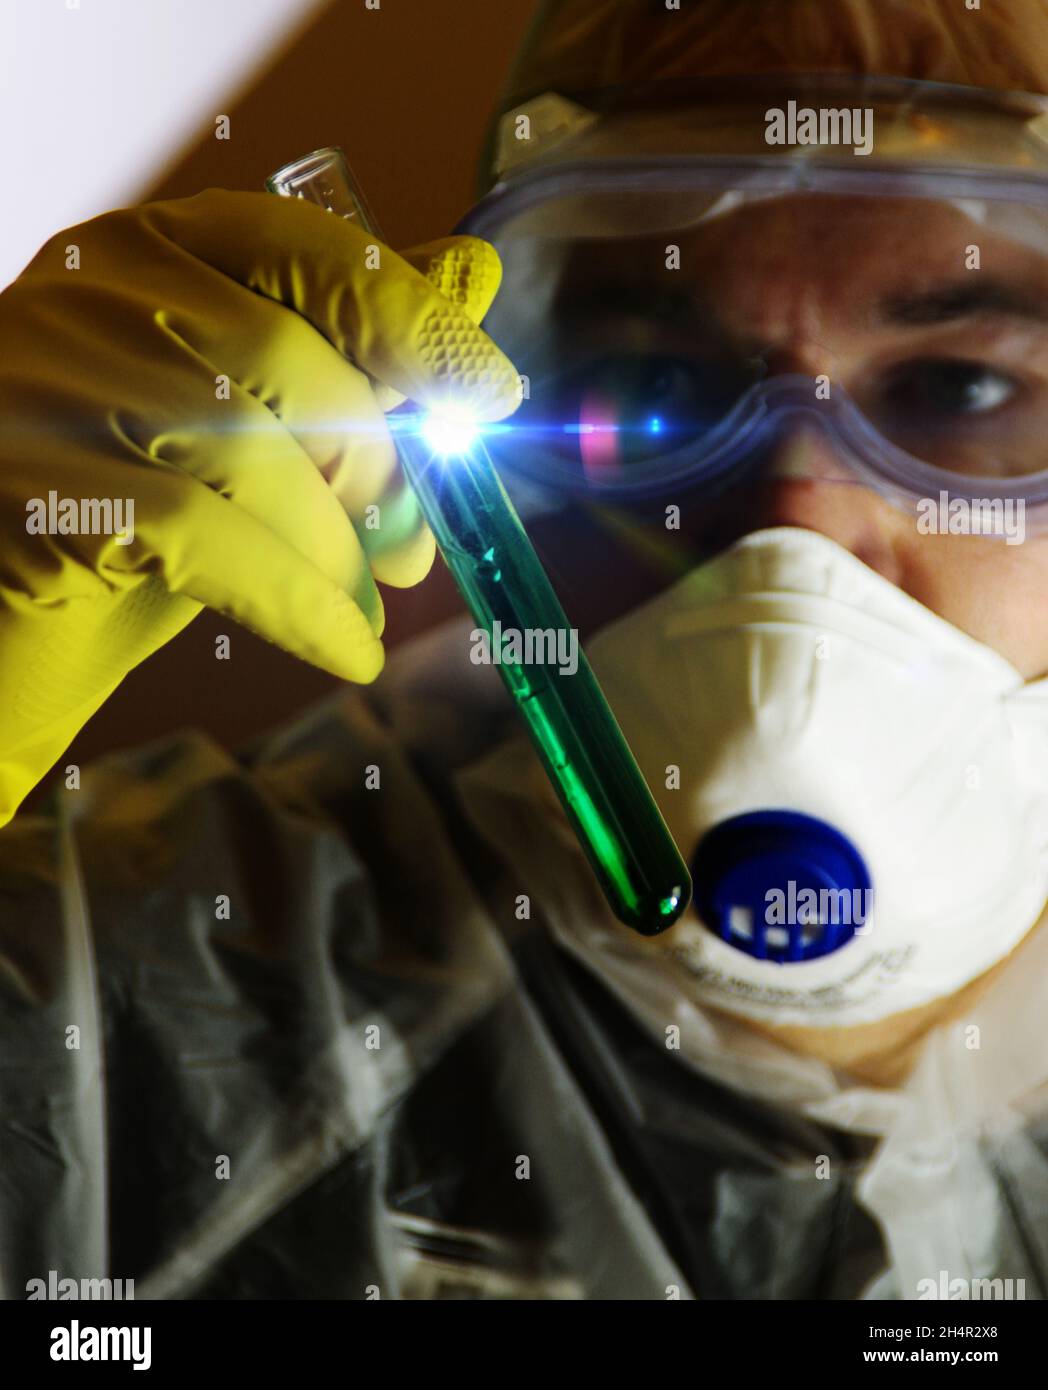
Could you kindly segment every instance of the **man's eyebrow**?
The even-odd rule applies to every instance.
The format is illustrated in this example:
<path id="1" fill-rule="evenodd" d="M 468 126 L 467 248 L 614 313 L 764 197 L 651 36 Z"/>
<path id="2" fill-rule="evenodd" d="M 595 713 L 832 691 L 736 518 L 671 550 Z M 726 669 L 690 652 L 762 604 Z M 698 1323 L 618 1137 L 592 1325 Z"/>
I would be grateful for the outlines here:
<path id="1" fill-rule="evenodd" d="M 935 326 L 979 315 L 992 315 L 1048 322 L 1048 304 L 1043 297 L 1015 285 L 990 279 L 980 279 L 941 285 L 915 294 L 898 296 L 882 301 L 878 317 L 883 323 L 903 327 L 920 327 Z"/>
<path id="2" fill-rule="evenodd" d="M 915 293 L 889 297 L 878 305 L 878 321 L 897 327 L 932 327 L 980 315 L 991 315 L 1048 323 L 1048 301 L 1044 296 L 1005 281 L 983 278 L 943 284 Z M 556 298 L 555 311 L 566 319 L 588 319 L 603 314 L 630 315 L 684 328 L 700 323 L 709 329 L 715 320 L 711 311 L 693 291 L 622 280 L 606 280 L 574 285 L 566 280 Z"/>

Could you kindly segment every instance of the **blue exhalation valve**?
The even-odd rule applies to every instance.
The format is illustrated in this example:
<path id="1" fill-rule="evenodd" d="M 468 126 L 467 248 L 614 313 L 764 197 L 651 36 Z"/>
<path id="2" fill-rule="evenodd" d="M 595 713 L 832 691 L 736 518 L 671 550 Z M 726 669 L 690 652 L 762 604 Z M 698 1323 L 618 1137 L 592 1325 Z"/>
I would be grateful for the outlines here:
<path id="1" fill-rule="evenodd" d="M 864 860 L 849 838 L 827 822 L 790 810 L 765 810 L 732 817 L 714 826 L 700 841 L 691 865 L 696 909 L 705 926 L 728 944 L 754 958 L 785 964 L 806 961 L 830 954 L 846 944 L 868 920 L 872 898 L 872 882 Z"/>

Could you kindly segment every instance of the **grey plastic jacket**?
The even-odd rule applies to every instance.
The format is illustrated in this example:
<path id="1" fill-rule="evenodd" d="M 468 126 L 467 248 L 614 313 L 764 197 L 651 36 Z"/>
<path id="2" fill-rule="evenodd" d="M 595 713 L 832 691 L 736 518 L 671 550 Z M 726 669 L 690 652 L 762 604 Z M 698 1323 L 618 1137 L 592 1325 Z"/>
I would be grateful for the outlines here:
<path id="1" fill-rule="evenodd" d="M 951 1094 L 947 1040 L 932 1037 L 908 1096 L 875 1092 L 737 1033 L 713 1033 L 705 1052 L 669 1051 L 643 1014 L 548 922 L 543 900 L 571 889 L 553 854 L 543 860 L 519 846 L 508 842 L 483 772 L 516 728 L 493 671 L 470 666 L 460 624 L 449 625 L 395 656 L 375 687 L 347 691 L 237 760 L 202 736 L 185 733 L 86 769 L 81 792 L 60 792 L 53 814 L 19 818 L 0 837 L 0 1293 L 21 1299 L 35 1277 L 135 1279 L 135 1298 L 913 1298 L 921 1275 L 1022 1278 L 1027 1299 L 1048 1288 L 1048 1132 L 1032 1063 L 990 1116 L 972 1118 L 970 1097 Z M 1025 1016 L 1014 988 L 1004 1001 L 1020 1036 Z"/>

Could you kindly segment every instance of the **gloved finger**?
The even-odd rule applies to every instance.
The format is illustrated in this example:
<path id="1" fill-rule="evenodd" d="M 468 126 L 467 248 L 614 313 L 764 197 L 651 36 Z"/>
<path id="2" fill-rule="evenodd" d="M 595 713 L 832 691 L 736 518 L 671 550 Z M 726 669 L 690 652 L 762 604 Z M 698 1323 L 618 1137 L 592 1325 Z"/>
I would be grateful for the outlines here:
<path id="1" fill-rule="evenodd" d="M 426 278 L 429 283 L 453 303 L 457 304 L 473 323 L 480 326 L 496 296 L 501 280 L 501 263 L 493 246 L 476 237 L 453 236 L 439 239 L 398 252 L 399 256 Z M 383 411 L 389 411 L 407 398 L 391 387 L 377 383 L 376 396 Z"/>
<path id="2" fill-rule="evenodd" d="M 210 189 L 192 198 L 149 205 L 139 213 L 157 233 L 251 289 L 281 303 L 305 317 L 344 355 L 369 375 L 422 406 L 438 408 L 451 400 L 468 406 L 479 420 L 499 420 L 519 405 L 519 381 L 511 363 L 458 305 L 404 260 L 362 230 L 302 200 Z M 492 298 L 498 286 L 497 255 L 490 247 L 478 253 L 476 239 L 464 238 L 457 270 L 450 262 L 441 273 L 450 288 L 478 256 L 482 257 L 476 277 L 490 279 Z"/>
<path id="3" fill-rule="evenodd" d="M 155 440 L 150 451 L 151 459 L 171 462 L 249 515 L 294 550 L 355 601 L 378 637 L 384 629 L 384 608 L 372 570 L 353 523 L 311 458 L 264 404 L 237 384 L 231 384 L 228 416 L 230 428 L 219 435 L 208 429 L 181 430 Z"/>
<path id="4" fill-rule="evenodd" d="M 501 280 L 501 265 L 493 246 L 477 238 L 457 236 L 441 238 L 401 252 L 400 256 L 451 302 L 457 304 L 472 322 L 479 326 L 496 296 Z M 400 468 L 390 472 L 383 512 L 383 532 L 365 530 L 360 534 L 377 579 L 393 584 L 408 585 L 424 577 L 433 563 L 435 544 Z M 390 410 L 406 398 L 389 387 L 377 382 L 373 398 L 382 411 Z M 346 479 L 357 477 L 356 471 L 345 470 Z M 359 516 L 359 510 L 351 508 L 351 515 Z"/>
<path id="5" fill-rule="evenodd" d="M 228 615 L 252 631 L 306 661 L 348 681 L 368 683 L 378 675 L 384 662 L 384 651 L 359 603 L 304 555 L 240 505 L 175 467 L 161 464 L 146 472 L 139 487 L 139 509 L 146 520 L 136 531 L 133 556 L 119 562 L 160 573 L 169 591 L 186 596 Z M 178 513 L 178 527 L 169 525 L 170 514 Z"/>
<path id="6" fill-rule="evenodd" d="M 354 522 L 376 579 L 404 588 L 421 580 L 432 566 L 436 548 L 414 496 L 403 477 L 375 395 L 363 373 L 356 370 L 305 318 L 258 294 L 245 294 L 241 284 L 230 280 L 228 289 L 216 284 L 208 303 L 195 305 L 192 315 L 166 313 L 163 326 L 265 403 L 308 452 Z M 409 250 L 403 258 L 476 322 L 486 313 L 499 284 L 500 268 L 495 251 L 482 241 L 451 237 Z M 403 397 L 382 387 L 384 402 L 396 403 Z M 232 321 L 244 327 L 234 336 L 228 330 Z"/>
<path id="7" fill-rule="evenodd" d="M 106 591 L 127 593 L 146 576 L 158 576 L 170 594 L 183 595 L 225 613 L 285 650 L 348 680 L 371 681 L 383 665 L 381 643 L 356 595 L 362 592 L 354 578 L 366 575 L 369 594 L 374 585 L 358 546 L 354 560 L 352 526 L 314 468 L 286 433 L 271 425 L 266 442 L 283 441 L 287 452 L 276 454 L 269 466 L 282 472 L 276 495 L 286 497 L 285 474 L 297 477 L 307 495 L 321 498 L 326 523 L 331 517 L 347 555 L 332 564 L 334 579 L 310 560 L 303 527 L 292 544 L 239 502 L 183 467 L 158 453 L 133 470 L 109 449 L 95 454 L 85 448 L 79 463 L 100 494 L 121 497 L 134 504 L 133 525 L 124 532 L 34 536 L 31 577 L 32 589 L 23 602 L 38 605 L 79 597 L 101 597 Z M 9 601 L 22 604 L 22 595 L 15 592 Z M 374 626 L 381 627 L 381 607 Z M 132 457 L 136 446 L 126 443 Z"/>
<path id="8" fill-rule="evenodd" d="M 167 313 L 163 330 L 180 344 L 186 364 L 199 363 L 199 381 L 185 390 L 181 419 L 192 418 L 192 401 L 213 394 L 212 383 L 219 372 L 230 379 L 230 391 L 242 404 L 209 406 L 209 418 L 233 414 L 226 436 L 230 442 L 207 453 L 189 449 L 184 465 L 194 469 L 206 457 L 212 462 L 207 481 L 223 490 L 248 488 L 255 498 L 254 513 L 285 535 L 281 519 L 288 508 L 287 523 L 294 522 L 298 493 L 286 484 L 266 470 L 258 479 L 252 451 L 234 448 L 232 431 L 251 431 L 238 417 L 245 413 L 244 397 L 254 398 L 269 412 L 258 427 L 280 425 L 312 462 L 319 477 L 355 526 L 356 553 L 363 549 L 375 578 L 402 588 L 421 581 L 432 566 L 436 547 L 419 507 L 401 472 L 391 435 L 367 376 L 349 363 L 304 317 L 229 281 L 216 287 L 210 305 L 196 305 L 192 315 Z M 165 399 L 172 401 L 174 384 L 169 382 Z M 308 530 L 305 554 L 314 554 Z M 377 607 L 381 602 L 376 589 L 369 602 Z M 241 332 L 229 333 L 230 322 L 242 326 Z M 321 557 L 312 558 L 334 578 Z M 364 608 L 371 613 L 362 595 L 356 595 Z"/>
<path id="9" fill-rule="evenodd" d="M 75 445 L 78 471 L 100 495 L 134 499 L 137 535 L 143 536 L 154 523 L 149 474 L 166 463 L 192 475 L 233 502 L 291 546 L 349 595 L 380 634 L 384 623 L 383 604 L 353 524 L 307 454 L 263 402 L 231 380 L 225 399 L 215 400 L 215 367 L 179 338 L 170 314 L 159 330 L 179 345 L 131 356 L 137 339 L 128 344 L 111 337 L 105 367 L 117 382 L 132 375 L 140 398 L 152 402 L 148 418 L 119 405 L 119 391 L 109 390 L 111 405 L 104 435 L 92 437 L 79 425 Z M 43 548 L 75 555 L 88 568 L 105 562 L 118 571 L 133 568 L 139 551 L 109 537 L 87 533 L 43 539 Z M 67 420 L 91 420 L 91 399 L 102 399 L 103 382 L 95 378 L 90 362 L 48 402 L 51 413 Z M 7 496 L 33 495 L 41 469 L 47 466 L 34 445 L 16 452 L 5 466 L 2 489 Z M 184 519 L 171 513 L 167 492 L 160 492 L 163 524 L 176 533 Z M 53 438 L 56 427 L 41 419 L 39 434 L 30 433 L 29 440 Z M 166 537 L 155 536 L 155 551 L 162 553 Z M 319 336 L 303 324 L 303 331 L 320 343 Z M 239 298 L 255 298 L 240 290 Z"/>

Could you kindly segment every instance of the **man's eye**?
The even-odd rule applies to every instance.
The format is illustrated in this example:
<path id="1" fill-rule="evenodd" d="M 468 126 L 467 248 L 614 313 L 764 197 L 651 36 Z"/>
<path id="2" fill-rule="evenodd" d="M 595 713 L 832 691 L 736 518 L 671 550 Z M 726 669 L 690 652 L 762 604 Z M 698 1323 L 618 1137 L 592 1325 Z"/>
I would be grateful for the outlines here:
<path id="1" fill-rule="evenodd" d="M 989 414 L 1013 400 L 1019 384 L 1011 377 L 981 363 L 956 360 L 910 362 L 898 368 L 890 378 L 883 396 L 884 405 L 892 412 L 912 416 L 948 418 Z"/>
<path id="2" fill-rule="evenodd" d="M 724 416 L 753 379 L 744 367 L 660 355 L 605 358 L 580 368 L 559 382 L 558 407 L 563 418 L 573 424 L 615 427 L 627 437 L 636 434 L 647 437 L 644 449 L 651 449 L 651 435 L 664 434 L 663 448 L 694 431 L 708 428 Z"/>
<path id="3" fill-rule="evenodd" d="M 697 375 L 692 365 L 682 360 L 666 357 L 607 358 L 577 372 L 566 385 L 570 395 L 574 397 L 580 414 L 584 414 L 586 400 L 600 400 L 619 417 L 622 424 L 637 424 L 661 411 L 691 410 L 699 385 Z"/>

